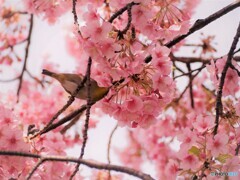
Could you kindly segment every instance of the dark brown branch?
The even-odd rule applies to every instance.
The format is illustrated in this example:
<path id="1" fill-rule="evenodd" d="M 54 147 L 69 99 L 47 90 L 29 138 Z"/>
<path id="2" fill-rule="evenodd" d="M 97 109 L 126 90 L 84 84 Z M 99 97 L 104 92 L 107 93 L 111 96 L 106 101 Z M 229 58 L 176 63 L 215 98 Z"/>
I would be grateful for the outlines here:
<path id="1" fill-rule="evenodd" d="M 77 0 L 72 0 L 72 12 L 74 19 L 74 23 L 77 28 L 77 31 L 80 36 L 82 36 L 79 26 L 77 13 L 76 10 L 76 6 Z"/>
<path id="2" fill-rule="evenodd" d="M 176 61 L 174 62 L 190 63 L 199 63 L 210 64 L 210 61 L 213 60 L 217 60 L 222 58 L 224 57 L 216 57 L 209 59 L 205 59 L 197 57 L 181 57 L 173 56 L 174 55 L 170 56 L 170 57 L 173 62 Z M 234 56 L 233 58 L 236 62 L 240 62 L 240 56 Z"/>
<path id="3" fill-rule="evenodd" d="M 79 114 L 71 120 L 71 122 L 67 124 L 64 128 L 62 128 L 60 132 L 61 134 L 65 134 L 68 129 L 69 129 L 77 123 L 80 118 L 82 114 L 81 112 L 80 114 Z"/>
<path id="4" fill-rule="evenodd" d="M 216 102 L 216 112 L 215 125 L 213 133 L 215 135 L 217 134 L 219 123 L 219 119 L 222 114 L 223 107 L 222 106 L 222 92 L 228 68 L 230 67 L 232 59 L 234 54 L 234 49 L 235 51 L 240 35 L 240 22 L 237 31 L 237 32 L 234 38 L 230 49 L 228 55 L 227 60 L 222 72 L 218 89 L 217 93 Z M 240 5 L 240 2 L 239 3 Z"/>
<path id="5" fill-rule="evenodd" d="M 112 23 L 117 17 L 121 15 L 127 10 L 129 9 L 127 8 L 134 6 L 134 5 L 138 5 L 141 3 L 139 3 L 132 2 L 128 4 L 116 12 L 110 17 L 109 22 Z"/>
<path id="6" fill-rule="evenodd" d="M 210 62 L 212 59 L 205 59 L 197 57 L 177 57 L 172 55 L 171 57 L 170 55 L 171 60 L 176 62 L 187 63 L 199 63 L 199 62 L 207 64 L 210 63 Z M 214 59 L 216 58 L 212 58 Z M 219 59 L 218 57 L 217 59 Z"/>
<path id="7" fill-rule="evenodd" d="M 89 167 L 101 170 L 108 170 L 125 173 L 139 178 L 145 180 L 155 180 L 149 175 L 136 170 L 129 168 L 115 165 L 111 165 L 102 163 L 99 163 L 91 161 L 75 158 L 60 156 L 43 156 L 36 154 L 22 152 L 12 151 L 0 151 L 0 155 L 11 156 L 16 156 L 33 158 L 40 159 L 45 162 L 45 161 L 49 161 L 68 162 L 79 163 Z"/>
<path id="8" fill-rule="evenodd" d="M 239 76 L 240 76 L 240 72 L 231 62 L 230 67 L 230 68 L 236 71 L 238 75 Z"/>
<path id="9" fill-rule="evenodd" d="M 240 143 L 238 143 L 236 148 L 235 151 L 235 156 L 238 156 L 240 148 Z"/>
<path id="10" fill-rule="evenodd" d="M 44 134 L 52 130 L 57 128 L 58 127 L 70 121 L 78 115 L 84 112 L 86 109 L 87 108 L 86 105 L 82 105 L 80 108 L 72 112 L 60 120 L 56 123 L 54 123 L 44 130 L 43 132 L 43 130 L 38 134 L 40 135 Z M 93 105 L 95 102 L 92 103 L 92 104 Z"/>
<path id="11" fill-rule="evenodd" d="M 203 65 L 202 66 L 196 69 L 190 71 L 186 73 L 182 72 L 184 73 L 180 75 L 174 77 L 174 79 L 178 79 L 177 78 L 191 74 L 196 71 L 198 71 L 203 69 L 207 66 Z M 178 69 L 177 68 L 177 70 L 178 70 Z"/>
<path id="12" fill-rule="evenodd" d="M 234 52 L 235 55 L 237 53 L 240 52 L 240 48 L 238 49 L 235 51 Z"/>
<path id="13" fill-rule="evenodd" d="M 129 29 L 131 25 L 132 20 L 132 16 L 131 9 L 132 11 L 132 6 L 128 6 L 127 10 L 128 16 L 128 21 L 126 26 L 121 32 L 122 35 L 126 33 Z"/>
<path id="14" fill-rule="evenodd" d="M 91 78 L 90 80 L 91 72 L 91 67 L 92 61 L 91 57 L 89 57 L 87 69 L 86 75 L 87 77 L 87 99 L 86 112 L 86 116 L 84 128 L 83 135 L 83 141 L 81 149 L 81 153 L 80 154 L 79 159 L 82 159 L 84 155 L 86 145 L 88 138 L 89 121 L 90 117 L 90 110 L 92 105 L 91 104 Z M 77 164 L 75 170 L 71 176 L 70 179 L 72 180 L 74 176 L 75 176 L 79 169 L 80 164 Z"/>
<path id="15" fill-rule="evenodd" d="M 57 119 L 59 115 L 63 113 L 74 101 L 75 100 L 74 96 L 71 95 L 69 98 L 69 99 L 65 105 L 53 116 L 49 122 L 40 132 L 35 135 L 34 134 L 35 138 L 38 134 L 42 134 L 42 132 L 43 132 L 51 126 L 54 121 L 55 120 Z M 80 91 L 80 88 L 79 89 Z"/>
<path id="16" fill-rule="evenodd" d="M 192 81 L 193 83 L 192 79 L 193 81 L 192 76 L 191 70 L 192 72 L 191 68 L 190 63 L 187 63 L 187 66 L 189 74 L 188 73 L 189 79 L 189 89 L 191 102 L 191 106 L 194 110 L 194 103 L 193 88 L 193 84 Z"/>
<path id="17" fill-rule="evenodd" d="M 201 29 L 210 23 L 214 21 L 222 16 L 235 9 L 239 7 L 240 5 L 240 1 L 233 3 L 225 7 L 211 15 L 204 19 L 200 19 L 195 22 L 194 24 L 189 30 L 187 34 L 181 35 L 175 38 L 171 41 L 165 44 L 165 46 L 167 46 L 169 48 L 175 45 L 179 42 L 187 37 L 193 33 Z"/>
<path id="18" fill-rule="evenodd" d="M 27 40 L 27 44 L 25 52 L 24 64 L 23 65 L 22 71 L 19 77 L 19 85 L 17 91 L 17 103 L 19 100 L 19 96 L 22 85 L 23 78 L 24 72 L 25 72 L 28 58 L 30 44 L 31 42 L 31 38 L 33 26 L 33 14 L 31 14 L 30 17 L 30 23 L 28 35 Z"/>
<path id="19" fill-rule="evenodd" d="M 44 163 L 44 159 L 42 159 L 40 158 L 38 162 L 32 169 L 29 173 L 27 177 L 26 176 L 26 180 L 30 180 L 32 176 L 39 166 Z"/>
<path id="20" fill-rule="evenodd" d="M 189 87 L 190 85 L 190 81 L 188 84 L 180 95 L 177 99 L 174 99 L 174 102 L 178 103 L 185 93 Z M 200 73 L 203 68 L 199 69 L 199 70 L 196 74 L 192 76 L 192 82 L 196 76 Z"/>

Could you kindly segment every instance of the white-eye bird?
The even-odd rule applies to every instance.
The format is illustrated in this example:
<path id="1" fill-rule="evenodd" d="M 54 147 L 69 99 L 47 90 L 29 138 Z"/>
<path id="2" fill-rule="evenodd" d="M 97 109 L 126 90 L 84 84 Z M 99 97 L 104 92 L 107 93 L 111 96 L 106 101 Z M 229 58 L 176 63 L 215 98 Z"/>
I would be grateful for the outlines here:
<path id="1" fill-rule="evenodd" d="M 64 89 L 70 94 L 73 95 L 74 92 L 81 83 L 83 79 L 83 75 L 79 74 L 60 73 L 57 73 L 51 72 L 45 69 L 43 69 L 42 74 L 49 76 L 59 81 Z M 92 79 L 90 81 L 91 85 L 90 88 L 90 92 L 91 100 L 96 102 L 97 101 L 101 99 L 108 93 L 109 89 L 108 87 L 99 87 L 96 81 Z M 82 99 L 83 100 L 87 100 L 87 83 L 85 82 L 83 87 L 81 88 L 76 96 L 76 98 Z"/>

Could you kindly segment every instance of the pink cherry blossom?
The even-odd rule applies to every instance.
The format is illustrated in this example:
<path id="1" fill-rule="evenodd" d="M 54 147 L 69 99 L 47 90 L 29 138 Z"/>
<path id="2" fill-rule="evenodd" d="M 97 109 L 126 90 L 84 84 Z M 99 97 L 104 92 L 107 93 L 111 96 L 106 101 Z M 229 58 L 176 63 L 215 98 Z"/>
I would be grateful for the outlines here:
<path id="1" fill-rule="evenodd" d="M 210 116 L 198 115 L 195 122 L 194 121 L 193 126 L 198 132 L 202 133 L 205 132 L 205 131 L 210 129 L 214 127 L 215 123 L 214 121 L 214 117 Z"/>
<path id="2" fill-rule="evenodd" d="M 228 152 L 228 148 L 227 150 L 226 145 L 228 143 L 229 137 L 225 134 L 218 134 L 213 137 L 215 138 L 208 138 L 207 141 L 207 149 L 210 150 L 212 155 L 216 157 L 220 154 L 223 154 Z"/>
<path id="3" fill-rule="evenodd" d="M 182 142 L 181 147 L 188 148 L 192 147 L 195 143 L 197 139 L 197 137 L 196 133 L 192 131 L 188 128 L 184 128 L 186 129 L 183 129 L 181 133 L 180 132 L 178 136 L 177 136 L 179 141 Z"/>
<path id="4" fill-rule="evenodd" d="M 187 170 L 190 169 L 194 171 L 195 170 L 199 167 L 198 160 L 196 156 L 188 154 L 189 155 L 184 156 L 182 159 L 182 161 L 180 167 Z"/>
<path id="5" fill-rule="evenodd" d="M 125 104 L 125 107 L 128 111 L 133 112 L 139 111 L 141 110 L 143 106 L 143 102 L 142 102 L 141 98 L 140 98 L 136 96 L 132 95 L 132 96 L 127 99 L 129 100 L 126 100 L 124 106 Z"/>

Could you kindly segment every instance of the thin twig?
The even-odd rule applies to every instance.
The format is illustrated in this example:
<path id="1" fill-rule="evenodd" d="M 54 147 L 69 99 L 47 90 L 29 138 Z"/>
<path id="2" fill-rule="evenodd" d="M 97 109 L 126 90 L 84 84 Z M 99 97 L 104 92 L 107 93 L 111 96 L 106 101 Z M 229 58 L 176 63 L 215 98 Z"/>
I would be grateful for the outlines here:
<path id="1" fill-rule="evenodd" d="M 109 138 L 107 150 L 107 156 L 108 164 L 111 164 L 110 156 L 110 152 L 112 139 L 113 136 L 118 127 L 118 124 L 116 124 L 116 125 L 111 132 Z"/>
<path id="2" fill-rule="evenodd" d="M 116 131 L 118 127 L 118 124 L 116 124 L 116 125 L 111 132 L 109 137 L 107 149 L 107 156 L 108 164 L 111 164 L 110 153 L 112 140 L 113 136 Z M 108 180 L 111 180 L 111 172 L 109 169 L 108 176 Z"/>
<path id="3" fill-rule="evenodd" d="M 19 96 L 22 85 L 23 78 L 24 72 L 25 72 L 28 58 L 30 44 L 31 42 L 31 38 L 33 26 L 33 14 L 31 14 L 30 17 L 30 23 L 28 35 L 27 40 L 27 44 L 25 52 L 24 64 L 23 65 L 22 71 L 19 77 L 19 85 L 17 91 L 17 103 L 19 100 Z"/>
<path id="4" fill-rule="evenodd" d="M 205 59 L 197 57 L 182 57 L 170 55 L 171 60 L 174 62 L 189 63 L 199 63 L 210 64 L 211 60 L 217 60 L 223 58 L 223 56 L 219 57 L 209 58 L 211 59 Z M 238 56 L 234 56 L 233 59 L 237 62 L 239 62 L 240 61 L 240 57 Z"/>
<path id="5" fill-rule="evenodd" d="M 135 5 L 139 5 L 141 3 L 130 2 L 132 3 L 127 4 L 127 5 L 120 9 L 116 12 L 110 17 L 109 22 L 112 23 L 115 19 L 126 11 L 127 11 L 129 7 L 131 7 Z"/>
<path id="6" fill-rule="evenodd" d="M 230 68 L 236 71 L 238 75 L 239 76 L 240 76 L 240 72 L 231 62 L 230 67 Z"/>
<path id="7" fill-rule="evenodd" d="M 38 134 L 40 135 L 44 134 L 54 129 L 55 129 L 60 126 L 70 121 L 77 116 L 85 111 L 87 107 L 86 105 L 82 105 L 80 108 L 72 112 L 60 120 L 56 123 L 54 123 L 44 130 L 43 132 L 43 130 Z M 92 102 L 92 105 L 96 103 L 97 102 Z M 31 139 L 35 138 L 33 137 L 29 138 Z"/>
<path id="8" fill-rule="evenodd" d="M 19 42 L 16 42 L 16 43 L 12 45 L 12 44 L 7 45 L 9 46 L 3 47 L 5 48 L 2 50 L 7 50 L 8 48 L 13 49 L 15 46 L 20 45 L 26 42 L 28 40 L 26 39 L 23 40 Z"/>
<path id="9" fill-rule="evenodd" d="M 240 148 L 240 143 L 238 143 L 236 148 L 235 151 L 235 156 L 238 156 Z"/>
<path id="10" fill-rule="evenodd" d="M 82 37 L 81 30 L 80 32 L 80 27 L 78 22 L 78 18 L 76 10 L 76 6 L 77 0 L 72 0 L 72 11 L 74 19 L 74 23 L 77 28 L 77 31 L 80 36 L 81 37 Z"/>
<path id="11" fill-rule="evenodd" d="M 71 120 L 71 122 L 67 124 L 64 128 L 62 128 L 60 132 L 61 134 L 65 134 L 67 130 L 71 128 L 71 127 L 77 123 L 80 118 L 82 114 L 81 112 L 80 114 L 79 114 Z"/>
<path id="12" fill-rule="evenodd" d="M 216 110 L 215 125 L 213 133 L 215 135 L 217 134 L 219 123 L 219 119 L 222 114 L 223 107 L 222 106 L 222 92 L 228 68 L 230 67 L 232 58 L 233 58 L 234 51 L 236 48 L 240 35 L 240 22 L 236 33 L 236 34 L 234 38 L 230 49 L 228 55 L 227 60 L 225 64 L 222 72 L 218 89 L 217 93 L 216 102 Z"/>
<path id="13" fill-rule="evenodd" d="M 2 83 L 6 83 L 14 81 L 19 79 L 19 77 L 16 77 L 12 79 L 5 79 L 7 80 L 1 79 L 0 82 Z"/>
<path id="14" fill-rule="evenodd" d="M 88 131 L 90 115 L 90 110 L 92 105 L 91 104 L 91 78 L 90 80 L 91 72 L 91 67 L 92 61 L 91 57 L 89 57 L 87 69 L 86 75 L 87 79 L 87 99 L 86 112 L 86 116 L 84 128 L 83 135 L 83 141 L 81 149 L 81 153 L 80 154 L 79 159 L 82 159 L 84 155 L 86 145 L 88 138 Z M 72 174 L 70 178 L 70 180 L 72 180 L 74 176 L 75 176 L 79 169 L 80 165 L 81 164 L 77 164 L 75 168 L 75 170 Z"/>
<path id="15" fill-rule="evenodd" d="M 165 44 L 166 47 L 170 48 L 184 39 L 195 32 L 201 29 L 212 22 L 224 15 L 237 8 L 240 6 L 240 2 L 236 2 L 236 3 L 231 4 L 227 6 L 216 12 L 204 19 L 198 19 L 189 30 L 187 34 L 181 35 L 175 38 L 171 41 Z M 147 63 L 148 63 L 152 60 L 152 56 L 150 55 L 149 55 L 145 58 L 144 62 Z M 196 62 L 199 62 L 199 59 L 198 57 Z M 200 60 L 201 63 L 203 61 L 201 60 Z M 195 60 L 193 59 L 192 59 L 193 61 Z"/>
<path id="16" fill-rule="evenodd" d="M 207 66 L 203 65 L 202 66 L 196 69 L 192 70 L 188 72 L 187 73 L 183 72 L 184 73 L 174 77 L 174 79 L 176 79 L 180 77 L 188 75 L 196 71 L 198 71 L 203 69 Z M 177 68 L 177 70 L 178 70 L 178 69 Z"/>
<path id="17" fill-rule="evenodd" d="M 26 69 L 26 71 L 30 78 L 31 77 L 33 79 L 43 87 L 44 87 L 43 82 L 36 77 L 32 75 L 28 69 Z"/>
<path id="18" fill-rule="evenodd" d="M 38 162 L 32 169 L 29 173 L 27 177 L 26 176 L 26 180 L 30 180 L 34 173 L 40 165 L 44 162 L 43 159 L 40 158 Z"/>
<path id="19" fill-rule="evenodd" d="M 121 32 L 122 35 L 126 33 L 129 29 L 131 25 L 132 20 L 132 16 L 131 9 L 132 11 L 132 6 L 128 6 L 127 10 L 128 16 L 128 21 L 126 26 Z"/>
<path id="20" fill-rule="evenodd" d="M 44 156 L 36 154 L 22 152 L 14 151 L 0 151 L 0 155 L 9 156 L 13 156 L 28 157 L 33 158 L 40 159 L 45 162 L 45 161 L 49 161 L 68 162 L 79 163 L 89 167 L 101 170 L 108 170 L 125 173 L 139 178 L 143 180 L 154 180 L 150 175 L 143 173 L 134 169 L 129 168 L 116 165 L 112 165 L 90 161 L 76 158 L 60 156 Z"/>
<path id="21" fill-rule="evenodd" d="M 192 75 L 191 70 L 192 72 L 191 68 L 190 63 L 185 64 L 187 65 L 188 70 L 189 74 L 188 73 L 189 79 L 189 89 L 191 102 L 191 106 L 194 110 L 194 101 L 193 90 Z"/>
<path id="22" fill-rule="evenodd" d="M 200 19 L 195 22 L 194 24 L 189 30 L 187 34 L 181 35 L 175 38 L 171 41 L 165 44 L 165 46 L 167 46 L 169 48 L 173 46 L 193 33 L 201 29 L 210 23 L 214 21 L 222 16 L 235 9 L 239 7 L 240 5 L 240 1 L 233 3 L 225 7 L 211 15 L 204 19 Z"/>
<path id="23" fill-rule="evenodd" d="M 178 103 L 185 93 L 189 87 L 190 85 L 190 81 L 188 84 L 178 98 L 173 101 L 177 103 Z M 192 76 L 192 82 L 196 76 L 200 73 L 203 68 L 199 69 L 199 70 L 196 74 Z"/>

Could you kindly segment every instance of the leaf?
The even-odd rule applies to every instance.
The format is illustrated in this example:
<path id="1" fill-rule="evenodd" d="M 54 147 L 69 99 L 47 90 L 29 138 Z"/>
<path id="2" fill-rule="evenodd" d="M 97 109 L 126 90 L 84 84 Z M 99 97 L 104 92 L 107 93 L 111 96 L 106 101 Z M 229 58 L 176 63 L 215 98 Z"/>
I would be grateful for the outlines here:
<path id="1" fill-rule="evenodd" d="M 231 155 L 227 154 L 221 154 L 215 159 L 222 163 L 225 163 L 227 159 L 233 157 Z"/>
<path id="2" fill-rule="evenodd" d="M 198 147 L 194 146 L 192 146 L 191 149 L 188 150 L 189 153 L 194 155 L 199 156 L 200 152 L 200 149 Z"/>

